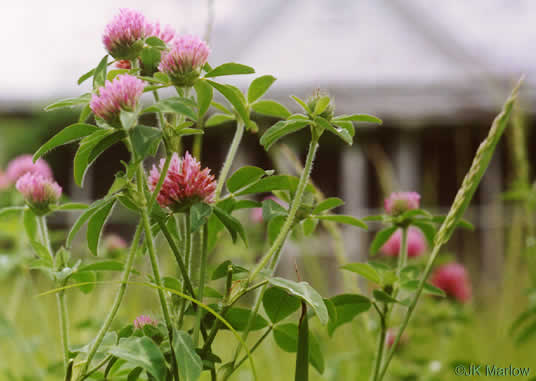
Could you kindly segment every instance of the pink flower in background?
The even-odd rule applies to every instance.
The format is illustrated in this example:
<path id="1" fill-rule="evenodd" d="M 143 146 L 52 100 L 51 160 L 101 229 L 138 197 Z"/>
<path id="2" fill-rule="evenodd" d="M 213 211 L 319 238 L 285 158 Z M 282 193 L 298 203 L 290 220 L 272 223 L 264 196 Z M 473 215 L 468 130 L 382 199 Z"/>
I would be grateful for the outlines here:
<path id="1" fill-rule="evenodd" d="M 141 315 L 135 319 L 133 323 L 135 328 L 137 329 L 141 329 L 146 325 L 150 325 L 155 326 L 157 325 L 157 321 L 154 320 L 148 316 L 144 315 Z"/>
<path id="2" fill-rule="evenodd" d="M 384 200 L 384 206 L 386 213 L 396 216 L 410 210 L 418 209 L 420 205 L 420 200 L 421 196 L 415 192 L 393 192 L 389 197 Z"/>
<path id="3" fill-rule="evenodd" d="M 38 208 L 42 208 L 46 209 L 50 203 L 56 203 L 62 195 L 62 189 L 54 180 L 49 177 L 45 177 L 39 174 L 31 173 L 27 173 L 16 181 L 16 188 L 23 196 L 28 203 Z"/>
<path id="4" fill-rule="evenodd" d="M 202 201 L 209 203 L 213 201 L 213 198 L 216 187 L 216 182 L 214 176 L 210 174 L 210 169 L 205 168 L 201 171 L 201 164 L 187 152 L 182 159 L 174 152 L 170 164 L 168 172 L 157 198 L 158 203 L 163 207 L 169 207 L 175 211 L 181 211 L 195 202 Z M 154 191 L 159 180 L 161 171 L 166 160 L 162 159 L 158 168 L 154 164 L 151 170 L 148 180 L 150 189 Z"/>
<path id="5" fill-rule="evenodd" d="M 116 76 L 112 82 L 106 81 L 105 86 L 98 89 L 98 94 L 93 94 L 90 104 L 92 111 L 99 117 L 109 122 L 117 121 L 121 108 L 130 111 L 135 109 L 143 92 L 144 86 L 143 81 L 133 76 L 126 74 Z"/>
<path id="6" fill-rule="evenodd" d="M 143 14 L 135 10 L 129 9 L 120 9 L 118 14 L 116 14 L 110 23 L 105 27 L 105 31 L 103 37 L 103 42 L 106 49 L 114 58 L 127 59 L 133 59 L 138 56 L 139 52 L 143 46 L 141 41 L 145 38 L 146 34 L 145 30 L 147 22 Z"/>
<path id="7" fill-rule="evenodd" d="M 6 176 L 8 180 L 12 183 L 16 182 L 19 178 L 28 173 L 38 174 L 46 178 L 53 178 L 52 170 L 45 160 L 39 159 L 34 163 L 31 155 L 25 154 L 17 157 L 11 161 L 9 163 L 6 170 Z"/>
<path id="8" fill-rule="evenodd" d="M 463 265 L 456 263 L 450 263 L 441 266 L 436 269 L 432 275 L 430 282 L 437 287 L 441 289 L 449 296 L 461 303 L 467 302 L 472 297 L 472 290 L 469 277 L 465 268 Z"/>
<path id="9" fill-rule="evenodd" d="M 170 25 L 166 25 L 162 28 L 159 22 L 154 23 L 147 23 L 145 26 L 145 32 L 147 37 L 153 36 L 158 38 L 167 44 L 171 42 L 175 38 L 176 34 L 175 30 Z"/>
<path id="10" fill-rule="evenodd" d="M 128 246 L 127 242 L 120 236 L 116 234 L 111 233 L 106 235 L 104 239 L 104 246 L 106 251 L 114 251 L 123 250 L 127 248 Z"/>
<path id="11" fill-rule="evenodd" d="M 256 223 L 260 223 L 263 222 L 263 214 L 262 207 L 258 208 L 255 208 L 251 209 L 250 217 L 252 221 Z M 269 196 L 264 199 L 265 200 L 272 200 L 280 205 L 285 208 L 288 208 L 288 204 L 285 202 L 274 196 Z"/>
<path id="12" fill-rule="evenodd" d="M 426 240 L 423 233 L 419 229 L 411 226 L 408 230 L 407 239 L 408 257 L 415 257 L 419 256 L 425 252 L 427 248 Z M 387 241 L 380 250 L 385 255 L 394 257 L 398 257 L 400 250 L 402 238 L 402 229 L 398 229 Z"/>
<path id="13" fill-rule="evenodd" d="M 393 345 L 395 341 L 396 337 L 398 333 L 396 329 L 391 328 L 387 330 L 386 338 L 386 342 L 385 343 L 388 349 L 390 349 Z M 406 344 L 408 340 L 406 333 L 403 333 L 399 341 L 398 346 Z"/>
<path id="14" fill-rule="evenodd" d="M 210 51 L 208 45 L 198 37 L 189 35 L 175 37 L 170 51 L 164 54 L 158 68 L 162 72 L 166 73 L 174 80 L 176 84 L 182 86 L 187 85 L 191 85 L 198 76 L 202 67 L 207 61 Z"/>
<path id="15" fill-rule="evenodd" d="M 10 187 L 12 183 L 12 181 L 8 178 L 7 174 L 0 170 L 0 191 L 4 190 Z"/>

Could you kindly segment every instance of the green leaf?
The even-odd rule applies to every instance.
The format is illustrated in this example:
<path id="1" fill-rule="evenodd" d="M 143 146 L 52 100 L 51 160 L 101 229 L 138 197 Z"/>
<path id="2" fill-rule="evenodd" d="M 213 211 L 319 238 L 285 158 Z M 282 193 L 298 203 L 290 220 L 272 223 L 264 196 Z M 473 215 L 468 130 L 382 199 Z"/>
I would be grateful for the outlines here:
<path id="1" fill-rule="evenodd" d="M 304 101 L 299 98 L 295 96 L 291 95 L 290 97 L 304 109 L 307 113 L 311 113 L 312 112 Z"/>
<path id="2" fill-rule="evenodd" d="M 255 182 L 265 175 L 265 170 L 258 167 L 252 166 L 244 166 L 232 174 L 227 181 L 227 187 L 229 192 L 233 193 Z"/>
<path id="3" fill-rule="evenodd" d="M 336 318 L 329 321 L 328 326 L 328 332 L 331 337 L 336 329 L 342 325 L 352 321 L 358 314 L 368 311 L 371 306 L 370 300 L 364 296 L 356 294 L 341 294 L 329 299 L 334 305 L 336 313 Z"/>
<path id="4" fill-rule="evenodd" d="M 243 273 L 247 273 L 248 271 L 246 268 L 239 266 L 233 264 L 230 260 L 227 260 L 223 262 L 213 271 L 211 279 L 214 280 L 220 279 L 227 276 L 228 268 L 230 266 L 231 266 L 233 275 L 236 274 Z"/>
<path id="5" fill-rule="evenodd" d="M 434 239 L 436 232 L 436 228 L 432 224 L 415 219 L 412 221 L 412 225 L 416 227 L 423 232 L 423 233 L 427 240 L 429 245 L 432 246 L 434 241 Z"/>
<path id="6" fill-rule="evenodd" d="M 128 363 L 142 368 L 154 377 L 156 381 L 165 381 L 167 370 L 165 359 L 162 353 L 156 344 L 149 338 L 144 336 L 142 337 L 131 337 L 120 340 L 118 345 L 113 346 L 107 351 L 111 354 L 119 358 L 124 360 Z"/>
<path id="7" fill-rule="evenodd" d="M 276 175 L 274 176 L 269 176 L 261 179 L 257 182 L 238 192 L 234 195 L 238 196 L 250 194 L 271 192 L 276 191 L 295 191 L 298 180 L 295 176 L 281 175 Z M 308 189 L 312 190 L 312 187 Z"/>
<path id="8" fill-rule="evenodd" d="M 232 216 L 222 209 L 218 207 L 214 207 L 213 211 L 216 216 L 224 225 L 231 235 L 233 242 L 236 242 L 237 234 L 240 236 L 246 246 L 247 246 L 247 239 L 245 231 L 242 225 L 236 218 Z"/>
<path id="9" fill-rule="evenodd" d="M 321 220 L 333 221 L 339 223 L 351 225 L 367 230 L 368 228 L 366 224 L 362 221 L 352 216 L 346 215 L 322 215 L 315 217 Z"/>
<path id="10" fill-rule="evenodd" d="M 81 292 L 85 294 L 89 293 L 95 288 L 96 276 L 95 272 L 91 271 L 86 271 L 82 272 L 76 272 L 72 274 L 70 278 L 76 283 L 89 283 L 78 286 Z"/>
<path id="11" fill-rule="evenodd" d="M 344 201 L 342 199 L 335 197 L 331 197 L 322 201 L 313 209 L 312 214 L 319 214 L 325 211 L 344 205 Z"/>
<path id="12" fill-rule="evenodd" d="M 364 122 L 378 124 L 382 125 L 382 120 L 374 116 L 365 114 L 356 114 L 352 115 L 342 115 L 335 117 L 333 121 L 343 121 L 360 122 Z"/>
<path id="13" fill-rule="evenodd" d="M 196 381 L 200 378 L 203 367 L 202 361 L 195 349 L 195 345 L 192 339 L 188 333 L 174 329 L 173 334 L 173 347 L 175 354 L 179 371 L 180 381 Z"/>
<path id="14" fill-rule="evenodd" d="M 302 301 L 302 316 L 299 322 L 298 330 L 297 347 L 296 360 L 295 377 L 295 381 L 309 381 L 309 333 L 307 313 L 307 308 L 306 304 Z"/>
<path id="15" fill-rule="evenodd" d="M 131 70 L 127 69 L 113 69 L 108 72 L 106 78 L 109 81 L 113 81 L 118 75 L 130 73 L 128 72 Z"/>
<path id="16" fill-rule="evenodd" d="M 288 215 L 288 211 L 285 208 L 275 201 L 271 199 L 267 199 L 262 202 L 262 215 L 264 221 L 269 221 L 275 216 L 281 216 L 285 217 Z"/>
<path id="17" fill-rule="evenodd" d="M 244 308 L 237 308 L 235 307 L 228 310 L 224 316 L 225 320 L 227 320 L 236 331 L 242 331 L 246 329 L 249 321 L 252 317 L 253 312 L 251 310 Z M 250 331 L 254 331 L 262 329 L 268 326 L 268 322 L 259 314 L 255 314 L 250 327 Z"/>
<path id="18" fill-rule="evenodd" d="M 81 266 L 77 269 L 77 272 L 94 271 L 122 271 L 124 267 L 123 263 L 117 261 L 109 260 L 101 261 Z"/>
<path id="19" fill-rule="evenodd" d="M 301 222 L 303 229 L 304 234 L 305 236 L 309 236 L 314 233 L 315 230 L 318 224 L 318 220 L 310 217 L 308 217 Z"/>
<path id="20" fill-rule="evenodd" d="M 43 111 L 50 111 L 62 108 L 68 108 L 77 106 L 82 105 L 87 105 L 91 98 L 91 94 L 87 93 L 75 98 L 62 99 L 46 106 Z"/>
<path id="21" fill-rule="evenodd" d="M 38 224 L 37 217 L 33 212 L 31 209 L 25 209 L 23 215 L 23 224 L 27 235 L 30 240 L 37 240 L 38 234 Z"/>
<path id="22" fill-rule="evenodd" d="M 197 120 L 197 113 L 192 110 L 191 106 L 195 106 L 195 103 L 192 105 L 190 101 L 187 99 L 179 97 L 171 97 L 160 101 L 144 109 L 142 113 L 157 112 L 161 112 L 176 113 L 184 115 L 193 120 Z"/>
<path id="23" fill-rule="evenodd" d="M 239 90 L 234 86 L 221 84 L 209 80 L 208 83 L 212 86 L 226 98 L 230 103 L 236 111 L 244 123 L 248 124 L 247 123 L 249 120 L 249 115 L 245 103 L 243 99 L 239 94 L 241 94 Z"/>
<path id="24" fill-rule="evenodd" d="M 75 181 L 77 185 L 82 186 L 84 177 L 90 164 L 89 158 L 93 150 L 99 143 L 103 139 L 117 131 L 104 129 L 99 129 L 82 140 L 74 158 L 74 175 Z"/>
<path id="25" fill-rule="evenodd" d="M 380 275 L 374 267 L 367 263 L 350 263 L 352 264 L 347 264 L 341 267 L 342 269 L 350 271 L 358 274 L 368 280 L 374 283 L 378 284 L 382 283 Z"/>
<path id="26" fill-rule="evenodd" d="M 79 85 L 86 81 L 86 80 L 90 78 L 94 75 L 95 71 L 95 68 L 93 68 L 78 78 L 77 83 Z"/>
<path id="27" fill-rule="evenodd" d="M 115 199 L 112 199 L 97 210 L 92 215 L 89 220 L 88 224 L 87 235 L 88 246 L 93 255 L 97 256 L 103 227 L 111 212 L 115 204 Z"/>
<path id="28" fill-rule="evenodd" d="M 274 243 L 281 230 L 283 225 L 284 225 L 286 218 L 285 216 L 279 215 L 270 219 L 268 223 L 268 236 L 270 244 Z"/>
<path id="29" fill-rule="evenodd" d="M 255 70 L 251 67 L 244 65 L 236 63 L 225 63 L 215 68 L 206 74 L 205 73 L 205 78 L 209 78 L 214 77 L 230 75 L 237 75 L 250 74 L 255 73 Z"/>
<path id="30" fill-rule="evenodd" d="M 124 139 L 126 135 L 125 131 L 121 130 L 117 130 L 112 133 L 106 136 L 97 143 L 93 148 L 90 153 L 88 157 L 88 161 L 89 165 L 95 161 L 103 152 L 107 150 L 114 145 Z"/>
<path id="31" fill-rule="evenodd" d="M 211 104 L 213 96 L 213 91 L 212 87 L 205 80 L 199 80 L 195 82 L 194 86 L 197 96 L 198 114 L 200 119 L 202 118 L 209 108 Z"/>
<path id="32" fill-rule="evenodd" d="M 355 135 L 355 130 L 354 126 L 352 122 L 340 121 L 332 120 L 332 123 L 337 126 L 347 131 L 349 135 L 353 138 Z"/>
<path id="33" fill-rule="evenodd" d="M 317 100 L 315 107 L 314 112 L 316 115 L 319 115 L 326 110 L 326 109 L 330 103 L 330 101 L 331 101 L 329 96 L 324 96 Z"/>
<path id="34" fill-rule="evenodd" d="M 346 129 L 334 126 L 329 122 L 325 119 L 319 116 L 317 116 L 314 120 L 317 125 L 325 129 L 334 134 L 340 138 L 346 143 L 349 145 L 353 145 L 353 139 L 349 132 Z"/>
<path id="35" fill-rule="evenodd" d="M 281 288 L 290 294 L 298 297 L 310 305 L 322 324 L 327 324 L 329 319 L 327 308 L 320 294 L 315 290 L 306 282 L 295 282 L 283 278 L 275 277 L 273 278 L 269 278 L 268 281 L 271 285 Z"/>
<path id="36" fill-rule="evenodd" d="M 140 161 L 146 158 L 146 157 L 155 155 L 159 144 L 161 140 L 162 136 L 162 131 L 158 129 L 152 127 L 141 125 L 139 125 L 131 130 L 131 137 L 133 149 L 136 155 L 136 160 Z"/>
<path id="37" fill-rule="evenodd" d="M 399 228 L 396 226 L 392 226 L 383 229 L 378 232 L 375 237 L 370 247 L 370 254 L 373 255 L 377 254 L 377 253 L 380 249 L 396 231 Z"/>
<path id="38" fill-rule="evenodd" d="M 384 303 L 401 303 L 383 290 L 376 289 L 374 290 L 373 291 L 373 297 L 378 301 Z"/>
<path id="39" fill-rule="evenodd" d="M 122 109 L 120 112 L 120 121 L 122 126 L 125 130 L 129 130 L 134 127 L 137 123 L 138 119 L 138 113 L 134 111 L 127 111 Z"/>
<path id="40" fill-rule="evenodd" d="M 446 297 L 446 295 L 444 291 L 426 282 L 425 282 L 423 287 L 423 291 L 424 293 L 436 296 L 442 297 Z M 417 291 L 420 281 L 418 280 L 409 280 L 401 284 L 401 288 L 413 292 Z"/>
<path id="41" fill-rule="evenodd" d="M 20 206 L 11 206 L 13 207 L 8 207 L 0 209 L 0 218 L 9 218 L 15 215 L 19 215 L 21 213 L 25 210 L 25 207 Z"/>
<path id="42" fill-rule="evenodd" d="M 205 203 L 201 202 L 193 205 L 190 209 L 190 217 L 191 231 L 194 233 L 200 230 L 200 228 L 208 222 L 208 218 L 212 215 L 212 207 Z"/>
<path id="43" fill-rule="evenodd" d="M 71 245 L 74 238 L 77 233 L 89 218 L 101 208 L 105 204 L 114 201 L 109 199 L 102 199 L 95 202 L 86 209 L 78 218 L 73 225 L 67 237 L 66 242 L 66 246 L 68 249 Z"/>
<path id="44" fill-rule="evenodd" d="M 276 78 L 271 75 L 264 75 L 253 80 L 248 90 L 248 103 L 252 103 L 254 102 L 264 95 L 271 85 L 275 82 Z"/>
<path id="45" fill-rule="evenodd" d="M 261 145 L 266 149 L 264 150 L 269 150 L 273 144 L 286 135 L 291 134 L 300 130 L 309 125 L 309 121 L 303 120 L 290 120 L 288 121 L 280 121 L 275 124 L 265 131 L 263 135 L 260 140 Z"/>
<path id="46" fill-rule="evenodd" d="M 261 100 L 252 104 L 252 109 L 257 113 L 275 117 L 286 119 L 291 115 L 290 111 L 284 106 L 276 101 L 270 100 Z"/>
<path id="47" fill-rule="evenodd" d="M 107 64 L 108 55 L 105 55 L 101 60 L 97 66 L 94 73 L 93 80 L 93 88 L 96 89 L 101 87 L 104 86 L 106 78 L 107 69 L 108 63 Z"/>
<path id="48" fill-rule="evenodd" d="M 146 44 L 152 47 L 157 48 L 161 50 L 166 49 L 167 47 L 166 43 L 161 40 L 160 38 L 153 36 L 146 38 L 145 43 L 146 41 Z"/>
<path id="49" fill-rule="evenodd" d="M 159 64 L 161 59 L 161 51 L 159 48 L 151 47 L 146 47 L 141 50 L 140 57 L 143 67 L 142 72 L 150 75 L 157 70 Z"/>
<path id="50" fill-rule="evenodd" d="M 280 288 L 272 287 L 265 291 L 262 301 L 264 309 L 271 322 L 275 324 L 281 321 L 299 309 L 301 303 L 299 298 L 293 295 L 289 295 L 287 292 Z"/>
<path id="51" fill-rule="evenodd" d="M 274 327 L 273 334 L 274 338 L 278 346 L 286 352 L 296 353 L 298 344 L 298 325 L 294 323 L 277 325 Z M 320 347 L 317 340 L 311 332 L 309 332 L 309 361 L 319 373 L 323 373 L 324 367 L 324 361 Z"/>
<path id="52" fill-rule="evenodd" d="M 227 122 L 234 121 L 235 121 L 235 117 L 232 115 L 225 114 L 221 114 L 217 113 L 219 114 L 214 114 L 209 117 L 205 123 L 206 128 L 207 127 L 213 127 Z"/>
<path id="53" fill-rule="evenodd" d="M 55 211 L 65 211 L 80 210 L 84 210 L 88 208 L 88 205 L 83 203 L 65 203 L 51 208 Z"/>

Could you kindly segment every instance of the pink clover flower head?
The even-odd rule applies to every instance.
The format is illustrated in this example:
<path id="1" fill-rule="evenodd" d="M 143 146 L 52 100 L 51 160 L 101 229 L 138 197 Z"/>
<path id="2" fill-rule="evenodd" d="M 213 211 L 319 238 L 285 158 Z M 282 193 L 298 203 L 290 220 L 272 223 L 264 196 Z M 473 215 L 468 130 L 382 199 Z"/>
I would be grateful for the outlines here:
<path id="1" fill-rule="evenodd" d="M 98 94 L 93 94 L 90 103 L 90 107 L 97 116 L 114 125 L 119 124 L 119 115 L 121 110 L 134 111 L 137 106 L 144 89 L 144 85 L 143 81 L 131 75 L 123 74 L 115 77 L 112 82 L 106 81 L 105 86 L 98 89 Z"/>
<path id="2" fill-rule="evenodd" d="M 421 255 L 426 251 L 427 247 L 426 240 L 423 233 L 417 228 L 413 227 L 409 227 L 407 237 L 407 249 L 409 258 L 417 257 Z M 402 238 L 402 229 L 398 229 L 387 241 L 380 250 L 384 255 L 393 257 L 397 257 L 399 256 Z"/>
<path id="3" fill-rule="evenodd" d="M 103 42 L 106 49 L 115 59 L 122 59 L 131 60 L 137 57 L 143 47 L 143 40 L 146 35 L 146 20 L 143 14 L 135 10 L 122 8 L 119 13 L 115 15 L 111 22 L 105 27 L 105 31 L 103 37 Z"/>
<path id="4" fill-rule="evenodd" d="M 49 210 L 49 205 L 57 203 L 62 193 L 62 189 L 53 179 L 34 173 L 27 173 L 19 178 L 16 183 L 16 188 L 23 196 L 25 200 L 37 215 L 45 215 Z"/>
<path id="5" fill-rule="evenodd" d="M 19 178 L 28 173 L 38 174 L 46 178 L 53 178 L 52 170 L 46 161 L 42 159 L 38 159 L 34 164 L 32 156 L 28 154 L 24 154 L 17 157 L 10 162 L 7 167 L 6 172 L 6 176 L 8 180 L 12 183 L 16 182 Z"/>
<path id="6" fill-rule="evenodd" d="M 385 199 L 384 203 L 384 207 L 387 214 L 395 216 L 402 214 L 407 211 L 419 208 L 420 204 L 420 200 L 421 196 L 416 192 L 393 192 L 389 197 Z"/>
<path id="7" fill-rule="evenodd" d="M 187 35 L 182 36 L 176 36 L 171 46 L 171 50 L 163 55 L 158 68 L 161 72 L 167 73 L 177 86 L 191 86 L 199 76 L 201 69 L 207 61 L 210 51 L 208 45 L 197 36 Z"/>
<path id="8" fill-rule="evenodd" d="M 159 22 L 153 23 L 146 23 L 145 28 L 146 37 L 156 37 L 163 41 L 164 43 L 168 44 L 173 41 L 176 35 L 176 31 L 170 25 L 166 25 L 162 28 Z"/>
<path id="9" fill-rule="evenodd" d="M 12 182 L 4 171 L 0 170 L 0 191 L 7 189 L 11 186 Z"/>
<path id="10" fill-rule="evenodd" d="M 112 233 L 107 235 L 106 236 L 104 240 L 104 246 L 106 250 L 107 251 L 111 252 L 112 251 L 117 251 L 126 249 L 128 246 L 127 242 L 120 236 Z"/>
<path id="11" fill-rule="evenodd" d="M 255 223 L 259 223 L 263 222 L 263 211 L 262 207 L 258 208 L 252 208 L 251 211 L 250 216 L 251 220 Z M 288 209 L 288 204 L 285 202 L 274 196 L 269 196 L 264 199 L 265 200 L 272 200 L 280 205 L 286 209 L 287 207 Z"/>
<path id="12" fill-rule="evenodd" d="M 458 263 L 450 263 L 438 267 L 431 276 L 431 283 L 445 292 L 448 296 L 461 303 L 466 303 L 471 299 L 472 291 L 470 280 L 467 272 L 464 266 Z"/>
<path id="13" fill-rule="evenodd" d="M 163 207 L 168 207 L 175 212 L 181 212 L 186 210 L 195 203 L 201 202 L 212 203 L 216 186 L 215 177 L 210 174 L 210 169 L 205 168 L 201 171 L 201 164 L 187 152 L 182 159 L 175 153 L 173 154 L 167 174 L 157 198 L 158 203 Z M 165 160 L 161 159 L 159 167 L 153 166 L 150 172 L 148 180 L 150 189 L 153 191 L 158 183 Z"/>
<path id="14" fill-rule="evenodd" d="M 153 319 L 146 315 L 140 315 L 134 320 L 133 324 L 136 329 L 142 329 L 146 325 L 150 325 L 155 326 L 157 325 L 157 321 L 153 320 Z"/>

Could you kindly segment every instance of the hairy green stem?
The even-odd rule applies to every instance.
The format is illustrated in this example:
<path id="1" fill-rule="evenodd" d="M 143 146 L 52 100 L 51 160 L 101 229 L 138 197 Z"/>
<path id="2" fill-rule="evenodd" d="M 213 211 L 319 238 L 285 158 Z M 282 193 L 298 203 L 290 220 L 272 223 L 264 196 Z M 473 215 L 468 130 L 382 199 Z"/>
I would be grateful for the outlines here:
<path id="1" fill-rule="evenodd" d="M 184 218 L 185 225 L 184 234 L 185 234 L 184 241 L 184 263 L 185 261 L 188 277 L 188 279 L 191 279 L 190 265 L 191 249 L 192 244 L 191 239 L 191 229 L 190 216 L 189 212 L 186 212 Z M 183 322 L 187 303 L 183 300 L 179 313 L 179 327 L 182 327 Z M 187 289 L 185 285 L 183 287 L 183 291 Z"/>
<path id="2" fill-rule="evenodd" d="M 219 176 L 217 185 L 215 193 L 215 201 L 217 202 L 220 197 L 226 180 L 234 160 L 244 132 L 245 126 L 242 121 L 238 121 L 236 130 L 230 147 L 228 153 L 221 170 Z"/>
<path id="3" fill-rule="evenodd" d="M 380 334 L 378 340 L 378 346 L 375 364 L 373 373 L 371 375 L 371 381 L 377 381 L 382 362 L 384 351 L 384 347 L 386 339 L 387 330 L 386 323 L 387 306 L 385 303 L 383 307 L 383 312 L 377 309 L 379 315 L 380 321 Z"/>
<path id="4" fill-rule="evenodd" d="M 67 370 L 70 356 L 69 345 L 68 318 L 67 310 L 65 300 L 65 291 L 61 291 L 56 294 L 56 301 L 57 305 L 60 329 L 60 335 L 62 344 L 64 368 L 66 372 Z M 41 233 L 43 244 L 47 249 L 51 257 L 52 262 L 54 263 L 54 256 L 51 245 L 46 220 L 46 216 L 38 217 L 38 223 Z M 64 286 L 63 281 L 59 286 Z"/>
<path id="5" fill-rule="evenodd" d="M 162 284 L 158 262 L 150 223 L 149 214 L 147 207 L 147 201 L 145 196 L 144 197 L 144 205 L 141 206 L 141 213 L 149 256 L 153 272 L 154 282 L 159 288 L 157 290 L 165 323 L 167 328 L 172 355 L 172 368 L 175 379 L 178 380 L 178 373 L 176 361 L 172 343 L 173 341 L 173 328 L 168 306 L 166 301 L 164 292 L 162 289 Z M 144 189 L 144 171 L 142 161 L 138 167 L 137 175 L 138 191 L 141 195 L 146 195 L 145 194 Z"/>
<path id="6" fill-rule="evenodd" d="M 198 295 L 198 301 L 202 303 L 203 301 L 205 282 L 207 262 L 207 255 L 208 233 L 208 228 L 206 224 L 202 229 L 203 230 L 202 237 L 202 249 L 201 256 L 200 273 Z M 199 330 L 201 326 L 201 321 L 203 313 L 202 309 L 200 307 L 197 312 L 197 320 L 194 328 L 193 337 L 194 345 L 197 346 L 199 339 Z"/>
<path id="7" fill-rule="evenodd" d="M 304 169 L 300 177 L 295 195 L 290 207 L 289 213 L 280 231 L 268 252 L 259 263 L 249 277 L 249 281 L 252 281 L 255 277 L 268 263 L 273 257 L 272 266 L 272 271 L 276 266 L 281 253 L 280 249 L 285 241 L 296 216 L 298 210 L 301 205 L 303 195 L 309 180 L 315 156 L 319 145 L 317 139 L 313 139 L 310 143 Z"/>
<path id="8" fill-rule="evenodd" d="M 91 362 L 103 340 L 106 333 L 110 327 L 116 315 L 126 290 L 128 281 L 132 270 L 135 256 L 143 227 L 141 223 L 139 223 L 136 229 L 126 261 L 124 270 L 121 279 L 121 284 L 113 303 L 112 307 L 99 331 L 91 348 L 89 349 L 87 359 L 82 368 L 79 379 L 81 381 L 84 379 L 88 368 Z"/>

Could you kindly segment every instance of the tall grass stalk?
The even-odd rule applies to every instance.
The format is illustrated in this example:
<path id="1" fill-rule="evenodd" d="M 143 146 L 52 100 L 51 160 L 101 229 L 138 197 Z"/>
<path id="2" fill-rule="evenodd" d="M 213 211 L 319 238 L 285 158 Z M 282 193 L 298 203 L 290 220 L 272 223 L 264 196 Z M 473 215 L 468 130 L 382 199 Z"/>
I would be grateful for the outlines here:
<path id="1" fill-rule="evenodd" d="M 430 273 L 435 260 L 442 247 L 450 238 L 457 224 L 462 217 L 472 198 L 492 158 L 495 149 L 504 131 L 508 125 L 509 119 L 521 85 L 522 78 L 518 83 L 505 103 L 501 112 L 494 120 L 488 135 L 486 139 L 482 142 L 477 151 L 472 164 L 459 189 L 449 212 L 445 220 L 441 226 L 434 239 L 434 245 L 422 276 L 417 290 L 412 300 L 404 317 L 403 322 L 392 345 L 383 365 L 377 381 L 381 381 L 385 375 L 400 339 L 409 322 L 422 292 L 425 283 Z"/>

